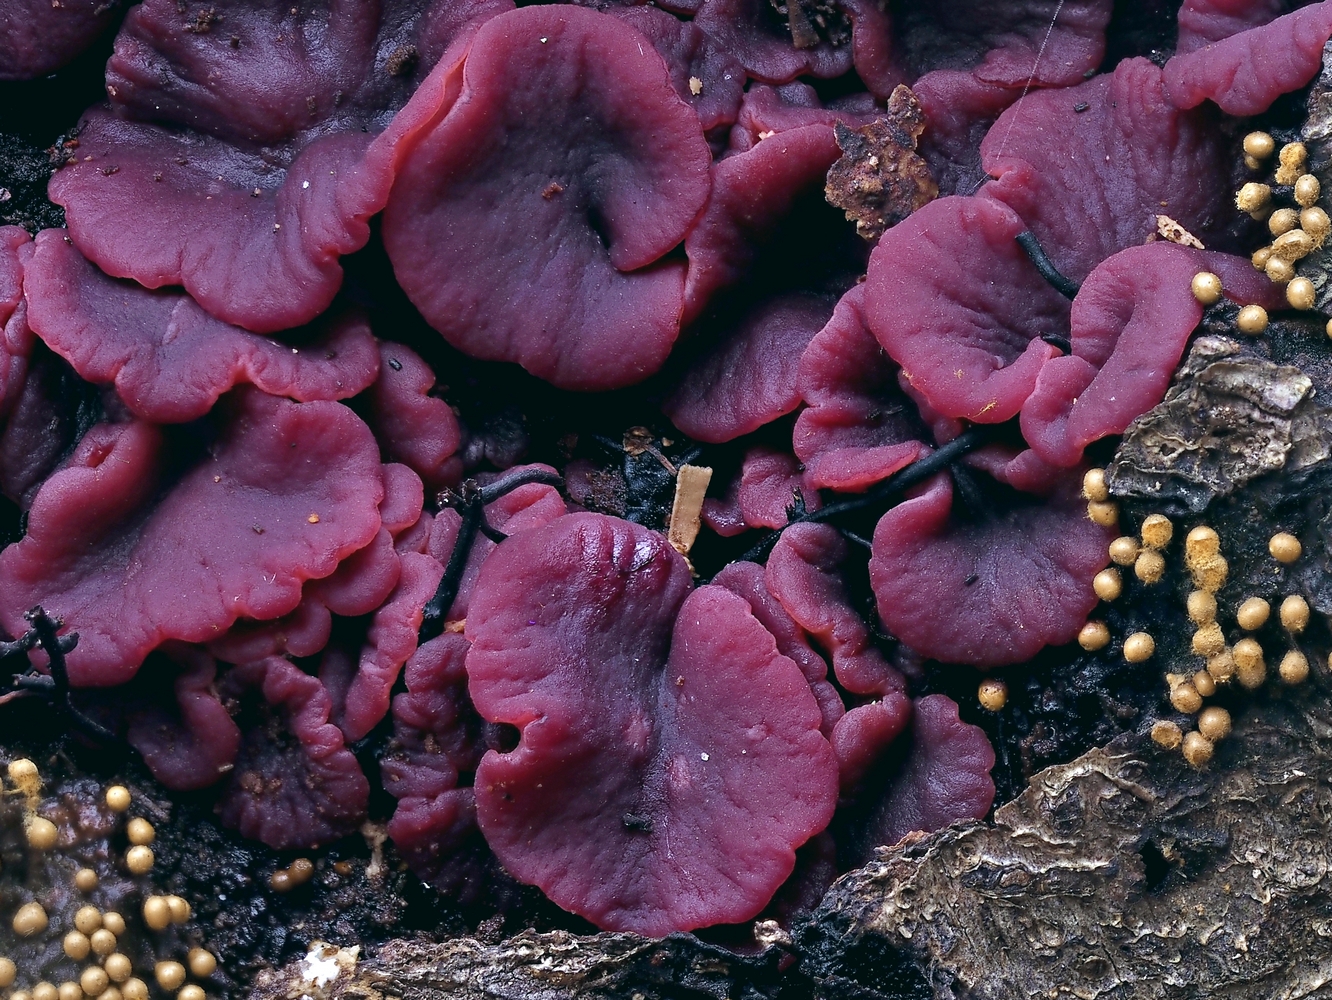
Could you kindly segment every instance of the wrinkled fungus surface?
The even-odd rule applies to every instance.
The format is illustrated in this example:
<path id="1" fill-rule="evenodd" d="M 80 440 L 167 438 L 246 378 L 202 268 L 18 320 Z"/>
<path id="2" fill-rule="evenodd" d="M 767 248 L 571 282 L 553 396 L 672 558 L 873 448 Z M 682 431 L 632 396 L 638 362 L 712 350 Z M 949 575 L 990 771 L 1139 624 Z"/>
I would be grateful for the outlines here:
<path id="1" fill-rule="evenodd" d="M 1042 461 L 1069 468 L 1081 461 L 1085 446 L 1104 437 L 1122 433 L 1135 417 L 1154 406 L 1164 395 L 1189 338 L 1204 314 L 1190 287 L 1192 276 L 1202 270 L 1221 274 L 1226 296 L 1242 305 L 1255 301 L 1273 310 L 1283 307 L 1281 289 L 1243 259 L 1162 242 L 1120 251 L 1093 271 L 1078 293 L 1071 310 L 1071 354 L 1050 359 L 1041 370 L 1031 397 L 1022 405 L 1021 432 Z"/>
<path id="2" fill-rule="evenodd" d="M 856 285 L 842 297 L 825 327 L 815 336 L 801 358 L 796 387 L 807 406 L 800 414 L 793 433 L 794 452 L 806 466 L 806 476 L 813 486 L 849 491 L 861 490 L 896 471 L 920 455 L 925 445 L 916 439 L 919 428 L 910 402 L 898 385 L 899 370 L 866 327 L 863 319 L 864 286 Z"/>
<path id="3" fill-rule="evenodd" d="M 1300 89 L 1312 80 L 1322 65 L 1323 48 L 1332 34 L 1332 8 L 1324 3 L 1316 3 L 1259 27 L 1252 27 L 1170 59 L 1165 68 L 1166 94 L 1177 107 L 1189 109 L 1210 98 L 1228 115 L 1245 116 L 1263 113 L 1280 95 Z M 1268 3 L 1251 5 L 1261 11 Z"/>
<path id="4" fill-rule="evenodd" d="M 830 299 L 810 294 L 790 294 L 763 302 L 710 345 L 685 373 L 663 409 L 675 425 L 695 439 L 715 443 L 725 442 L 749 433 L 795 409 L 800 402 L 796 374 L 801 357 L 813 336 L 825 325 L 833 308 Z"/>
<path id="5" fill-rule="evenodd" d="M 399 281 L 428 321 L 454 345 L 476 357 L 514 361 L 562 388 L 603 389 L 635 383 L 660 368 L 678 334 L 683 302 L 683 266 L 661 258 L 682 240 L 707 196 L 709 155 L 698 117 L 676 96 L 664 61 L 636 30 L 613 16 L 575 7 L 539 6 L 499 15 L 478 30 L 462 70 L 461 90 L 447 113 L 424 135 L 397 177 L 384 218 L 384 239 Z M 415 100 L 434 99 L 428 87 Z"/>
<path id="6" fill-rule="evenodd" d="M 174 0 L 145 0 L 126 17 L 107 70 L 108 105 L 91 108 L 82 123 L 78 158 L 52 178 L 51 198 L 65 207 L 71 235 L 79 249 L 108 273 L 154 287 L 180 283 L 213 316 L 260 333 L 306 324 L 328 306 L 343 279 L 338 258 L 366 244 L 369 217 L 382 208 L 392 181 L 391 156 L 366 157 L 369 147 L 468 19 L 508 8 L 508 0 L 471 4 L 447 0 L 421 6 L 400 0 L 365 3 L 353 0 L 303 7 L 243 0 L 221 0 L 202 13 L 183 11 Z"/>
<path id="7" fill-rule="evenodd" d="M 1002 491 L 982 509 L 954 510 L 954 487 L 948 475 L 936 477 L 922 492 L 887 512 L 875 528 L 869 572 L 882 622 L 900 639 L 922 655 L 947 662 L 965 662 L 986 668 L 1025 661 L 1045 646 L 1071 642 L 1097 602 L 1090 581 L 1105 565 L 1105 548 L 1114 533 L 1089 521 L 1076 481 L 1064 485 L 1061 494 L 1049 501 L 1011 491 Z M 930 613 L 931 607 L 955 609 L 947 617 Z"/>
<path id="8" fill-rule="evenodd" d="M 233 668 L 219 681 L 219 693 L 224 703 L 234 703 L 241 722 L 242 735 L 234 769 L 222 792 L 218 811 L 223 823 L 276 849 L 314 848 L 354 831 L 365 816 L 370 787 L 354 755 L 346 748 L 341 731 L 328 721 L 331 701 L 320 680 L 305 673 L 289 661 L 276 657 Z"/>
<path id="9" fill-rule="evenodd" d="M 379 367 L 378 351 L 365 317 L 355 312 L 329 313 L 310 328 L 284 333 L 282 340 L 259 336 L 211 317 L 190 296 L 169 290 L 150 291 L 135 283 L 107 277 L 78 252 L 59 229 L 40 232 L 24 278 L 31 325 L 43 341 L 89 382 L 115 385 L 118 395 L 134 415 L 159 423 L 185 422 L 205 415 L 221 395 L 239 383 L 251 383 L 267 393 L 301 401 L 345 399 L 355 395 L 375 381 Z"/>
<path id="10" fill-rule="evenodd" d="M 890 356 L 901 365 L 905 378 L 940 414 L 985 423 L 1001 423 L 1017 414 L 1046 362 L 1056 354 L 1056 348 L 1040 339 L 1043 334 L 1060 334 L 1068 329 L 1069 303 L 1040 276 L 1014 238 L 1026 228 L 1017 214 L 1003 204 L 980 198 L 950 197 L 934 201 L 885 234 L 871 260 L 865 295 L 865 321 Z"/>
<path id="11" fill-rule="evenodd" d="M 78 648 L 68 656 L 71 681 L 77 685 L 107 686 L 129 680 L 148 653 L 169 638 L 195 642 L 211 639 L 241 616 L 263 620 L 288 613 L 299 603 L 303 581 L 330 575 L 342 559 L 371 541 L 379 528 L 378 503 L 384 491 L 376 447 L 367 429 L 349 410 L 336 403 L 297 404 L 244 389 L 224 409 L 218 437 L 210 450 L 184 469 L 172 469 L 163 432 L 148 423 L 100 424 L 84 437 L 66 465 L 45 482 L 32 504 L 26 537 L 0 553 L 0 620 L 13 635 L 24 632 L 22 613 L 39 603 L 80 633 Z"/>
<path id="12" fill-rule="evenodd" d="M 870 821 L 866 845 L 892 845 L 913 831 L 939 829 L 957 820 L 982 818 L 989 810 L 996 792 L 990 772 L 995 762 L 995 753 L 983 729 L 960 721 L 957 704 L 945 696 L 935 694 L 914 701 L 909 746 L 879 799 L 880 805 Z"/>
<path id="13" fill-rule="evenodd" d="M 609 928 L 655 934 L 753 917 L 794 868 L 794 849 L 828 823 L 836 797 L 836 762 L 820 730 L 820 713 L 804 676 L 754 617 L 746 601 L 711 585 L 691 592 L 687 565 L 659 534 L 599 514 L 573 514 L 503 543 L 484 567 L 470 606 L 466 635 L 474 642 L 467 661 L 472 699 L 484 718 L 520 727 L 520 745 L 510 753 L 488 753 L 477 770 L 478 821 L 492 847 L 514 877 L 537 884 L 556 902 Z"/>
<path id="14" fill-rule="evenodd" d="M 117 3 L 113 0 L 62 0 L 54 4 L 49 0 L 7 0 L 0 8 L 0 80 L 29 80 L 51 73 L 76 57 L 114 20 Z"/>

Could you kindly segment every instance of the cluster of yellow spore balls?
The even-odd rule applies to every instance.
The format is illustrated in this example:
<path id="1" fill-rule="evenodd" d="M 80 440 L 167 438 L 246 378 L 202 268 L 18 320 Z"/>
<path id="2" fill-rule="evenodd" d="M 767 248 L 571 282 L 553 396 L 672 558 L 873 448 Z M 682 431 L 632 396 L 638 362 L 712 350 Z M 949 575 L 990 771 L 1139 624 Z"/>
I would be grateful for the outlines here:
<path id="1" fill-rule="evenodd" d="M 136 976 L 130 957 L 118 951 L 118 938 L 126 932 L 126 922 L 122 914 L 88 905 L 78 909 L 62 942 L 64 954 L 76 962 L 90 961 L 77 980 L 58 984 L 42 981 L 29 988 L 9 992 L 7 1000 L 148 1000 L 150 990 L 144 980 Z M 58 832 L 55 824 L 35 813 L 40 800 L 41 778 L 36 764 L 26 758 L 10 762 L 7 774 L 25 800 L 24 836 L 31 851 L 46 852 L 56 847 Z M 187 971 L 199 979 L 210 977 L 217 968 L 216 958 L 203 947 L 190 948 L 184 964 L 174 961 L 158 961 L 152 972 L 161 989 L 176 992 L 176 1000 L 207 1000 L 203 988 L 195 984 L 186 985 Z M 147 875 L 156 860 L 150 846 L 156 833 L 150 821 L 136 816 L 126 823 L 126 833 L 131 845 L 124 856 L 127 869 L 134 875 Z M 151 931 L 161 931 L 174 924 L 184 924 L 192 915 L 188 902 L 177 895 L 151 895 L 143 902 L 142 920 Z M 49 919 L 44 907 L 36 901 L 21 905 L 12 916 L 12 929 L 17 936 L 27 938 L 48 931 Z M 106 789 L 105 802 L 112 811 L 123 814 L 131 808 L 132 796 L 125 786 L 115 785 Z M 11 989 L 21 971 L 12 959 L 0 956 L 0 989 Z M 98 874 L 90 868 L 81 868 L 74 874 L 75 889 L 86 894 L 98 888 Z"/>
<path id="2" fill-rule="evenodd" d="M 1258 641 L 1249 635 L 1229 647 L 1217 619 L 1216 594 L 1228 576 L 1228 564 L 1221 551 L 1219 534 L 1209 526 L 1199 526 L 1190 531 L 1185 540 L 1185 562 L 1196 588 L 1187 596 L 1187 612 L 1196 627 L 1191 644 L 1193 653 L 1203 658 L 1206 666 L 1192 674 L 1166 674 L 1170 703 L 1178 712 L 1197 716 L 1197 730 L 1184 733 L 1176 723 L 1164 720 L 1153 725 L 1152 738 L 1167 749 L 1180 748 L 1188 763 L 1201 768 L 1212 758 L 1215 743 L 1231 731 L 1231 715 L 1221 706 L 1204 707 L 1203 700 L 1234 680 L 1247 690 L 1257 690 L 1267 679 L 1265 653 Z M 1108 554 L 1113 565 L 1097 574 L 1092 585 L 1098 598 L 1111 602 L 1122 596 L 1123 584 L 1120 567 L 1132 567 L 1136 577 L 1148 586 L 1162 581 L 1166 567 L 1163 552 L 1173 538 L 1173 523 L 1162 514 L 1151 514 L 1142 521 L 1139 539 L 1125 534 L 1111 541 Z M 1112 526 L 1118 524 L 1118 507 L 1110 498 L 1104 470 L 1092 468 L 1084 478 L 1084 495 L 1088 501 L 1088 516 L 1099 525 Z M 1309 624 L 1310 609 L 1306 600 L 1298 594 L 1285 597 L 1279 608 L 1279 619 L 1289 634 L 1299 635 Z M 1238 626 L 1247 633 L 1265 626 L 1272 612 L 1268 600 L 1254 596 L 1243 601 L 1235 614 Z M 1294 685 L 1307 679 L 1310 668 L 1306 655 L 1295 647 L 1285 652 L 1277 671 L 1283 682 Z M 1278 563 L 1291 564 L 1301 556 L 1301 542 L 1292 534 L 1280 531 L 1269 539 L 1269 553 Z M 1136 632 L 1124 639 L 1123 654 L 1128 663 L 1145 662 L 1155 653 L 1155 639 L 1147 632 Z M 1090 652 L 1104 648 L 1112 638 L 1104 621 L 1088 621 L 1079 634 L 1078 643 Z"/>
<path id="3" fill-rule="evenodd" d="M 1236 194 L 1236 205 L 1256 220 L 1267 224 L 1274 241 L 1254 252 L 1251 259 L 1254 267 L 1265 272 L 1272 281 L 1286 286 L 1286 299 L 1292 307 L 1301 310 L 1312 310 L 1316 301 L 1316 290 L 1309 278 L 1296 275 L 1296 263 L 1321 247 L 1332 229 L 1332 223 L 1326 211 L 1317 205 L 1321 192 L 1319 178 L 1306 171 L 1308 153 L 1303 143 L 1293 142 L 1281 147 L 1274 179 L 1277 185 L 1292 187 L 1295 205 L 1279 207 L 1274 204 L 1272 186 L 1259 182 L 1247 182 Z M 1266 132 L 1251 132 L 1244 138 L 1245 163 L 1252 171 L 1261 169 L 1276 150 L 1274 138 Z M 1267 315 L 1261 306 L 1249 305 L 1241 310 L 1236 322 L 1242 333 L 1259 334 L 1267 326 Z M 1211 284 L 1215 280 L 1215 302 L 1220 294 L 1220 282 L 1215 275 L 1205 274 L 1194 278 L 1194 292 L 1204 304 L 1211 304 L 1204 295 L 1211 295 Z M 1327 333 L 1332 337 L 1332 320 L 1328 321 Z M 1204 294 L 1199 294 L 1201 279 L 1204 283 Z"/>

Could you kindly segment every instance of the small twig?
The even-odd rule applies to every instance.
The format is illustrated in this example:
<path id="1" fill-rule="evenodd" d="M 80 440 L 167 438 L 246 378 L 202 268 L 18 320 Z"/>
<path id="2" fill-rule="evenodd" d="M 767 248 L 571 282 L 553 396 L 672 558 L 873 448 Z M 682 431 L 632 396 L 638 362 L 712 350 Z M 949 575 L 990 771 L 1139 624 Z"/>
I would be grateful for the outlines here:
<path id="1" fill-rule="evenodd" d="M 1016 241 L 1045 280 L 1062 295 L 1071 300 L 1075 298 L 1081 286 L 1059 272 L 1041 246 L 1032 232 L 1024 231 L 1016 235 Z"/>
<path id="2" fill-rule="evenodd" d="M 1072 353 L 1071 339 L 1057 334 L 1042 334 L 1039 339 L 1057 348 L 1067 355 Z"/>
<path id="3" fill-rule="evenodd" d="M 37 642 L 46 653 L 49 660 L 50 677 L 53 682 L 53 700 L 59 700 L 73 721 L 91 735 L 105 742 L 120 743 L 116 734 L 85 714 L 74 704 L 65 658 L 66 652 L 72 650 L 77 643 L 77 632 L 63 638 L 73 641 L 67 645 L 57 634 L 57 630 L 63 623 L 47 614 L 42 607 L 38 606 L 23 614 L 37 636 Z"/>
<path id="4" fill-rule="evenodd" d="M 485 512 L 486 505 L 525 485 L 539 484 L 562 488 L 565 480 L 559 475 L 539 469 L 528 469 L 497 480 L 483 487 L 472 480 L 465 481 L 457 491 L 446 491 L 440 495 L 440 502 L 459 511 L 461 522 L 454 546 L 436 591 L 424 608 L 418 639 L 420 644 L 442 635 L 445 623 L 444 617 L 457 598 L 472 547 L 479 532 L 498 544 L 509 537 L 488 523 Z"/>
<path id="5" fill-rule="evenodd" d="M 565 484 L 563 478 L 557 474 L 538 469 L 528 469 L 497 480 L 479 489 L 481 504 L 488 504 L 493 502 L 522 486 L 532 484 L 549 485 L 561 490 Z"/>
<path id="6" fill-rule="evenodd" d="M 948 468 L 955 461 L 992 440 L 996 433 L 996 425 L 982 425 L 969 428 L 953 440 L 903 468 L 862 495 L 825 506 L 820 509 L 792 519 L 782 528 L 771 531 L 765 538 L 740 557 L 738 561 L 760 562 L 768 555 L 784 531 L 797 523 L 827 523 L 843 515 L 878 506 L 893 495 L 909 488 Z"/>

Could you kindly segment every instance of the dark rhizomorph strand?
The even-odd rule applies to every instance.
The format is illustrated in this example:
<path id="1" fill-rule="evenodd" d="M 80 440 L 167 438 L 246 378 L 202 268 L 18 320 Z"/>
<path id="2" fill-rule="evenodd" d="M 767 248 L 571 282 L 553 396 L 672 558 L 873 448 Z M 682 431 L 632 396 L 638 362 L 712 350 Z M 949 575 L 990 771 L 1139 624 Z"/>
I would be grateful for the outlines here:
<path id="1" fill-rule="evenodd" d="M 1071 300 L 1074 299 L 1081 286 L 1059 272 L 1041 246 L 1032 232 L 1024 231 L 1014 238 L 1044 279 L 1062 295 Z"/>
<path id="2" fill-rule="evenodd" d="M 65 656 L 78 645 L 78 633 L 61 636 L 56 633 L 64 624 L 59 618 L 53 618 L 38 606 L 23 614 L 32 627 L 24 635 L 13 641 L 0 642 L 0 658 L 28 652 L 39 647 L 48 655 L 50 675 L 30 669 L 12 677 L 13 692 L 5 698 L 31 693 L 42 695 L 63 708 L 78 727 L 101 741 L 119 743 L 117 736 L 105 727 L 82 712 L 73 702 Z"/>
<path id="3" fill-rule="evenodd" d="M 562 488 L 563 477 L 540 469 L 529 469 L 500 479 L 483 487 L 472 480 L 465 481 L 457 491 L 448 490 L 440 495 L 441 504 L 459 511 L 461 519 L 458 535 L 436 592 L 424 608 L 422 623 L 418 635 L 418 643 L 424 643 L 442 634 L 445 625 L 444 616 L 457 597 L 472 546 L 478 532 L 497 543 L 504 541 L 507 536 L 488 523 L 484 507 L 524 485 L 539 484 Z"/>
<path id="4" fill-rule="evenodd" d="M 903 491 L 948 468 L 961 457 L 994 440 L 999 425 L 982 425 L 969 428 L 956 438 L 920 459 L 908 465 L 860 496 L 830 504 L 815 511 L 795 514 L 783 528 L 773 530 L 736 561 L 761 562 L 769 554 L 784 530 L 797 523 L 828 523 L 839 517 L 881 505 L 895 494 Z M 848 537 L 857 544 L 865 545 L 867 541 L 858 537 Z"/>

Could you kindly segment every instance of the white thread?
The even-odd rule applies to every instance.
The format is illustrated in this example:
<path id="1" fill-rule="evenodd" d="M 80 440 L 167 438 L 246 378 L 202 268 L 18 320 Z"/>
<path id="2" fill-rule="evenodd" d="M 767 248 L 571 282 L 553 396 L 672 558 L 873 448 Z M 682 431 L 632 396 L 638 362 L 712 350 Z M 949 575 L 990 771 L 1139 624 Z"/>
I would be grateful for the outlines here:
<path id="1" fill-rule="evenodd" d="M 1041 59 L 1055 28 L 1059 16 L 1066 0 L 1059 0 L 1050 24 L 1040 45 L 1030 74 L 1019 97 L 1014 106 L 1018 105 L 1027 95 L 1033 84 L 1038 71 Z M 1002 156 L 1017 120 L 1020 111 L 1015 111 L 998 149 L 995 154 L 996 161 Z M 991 178 L 982 171 L 982 177 L 967 195 L 972 195 Z"/>

